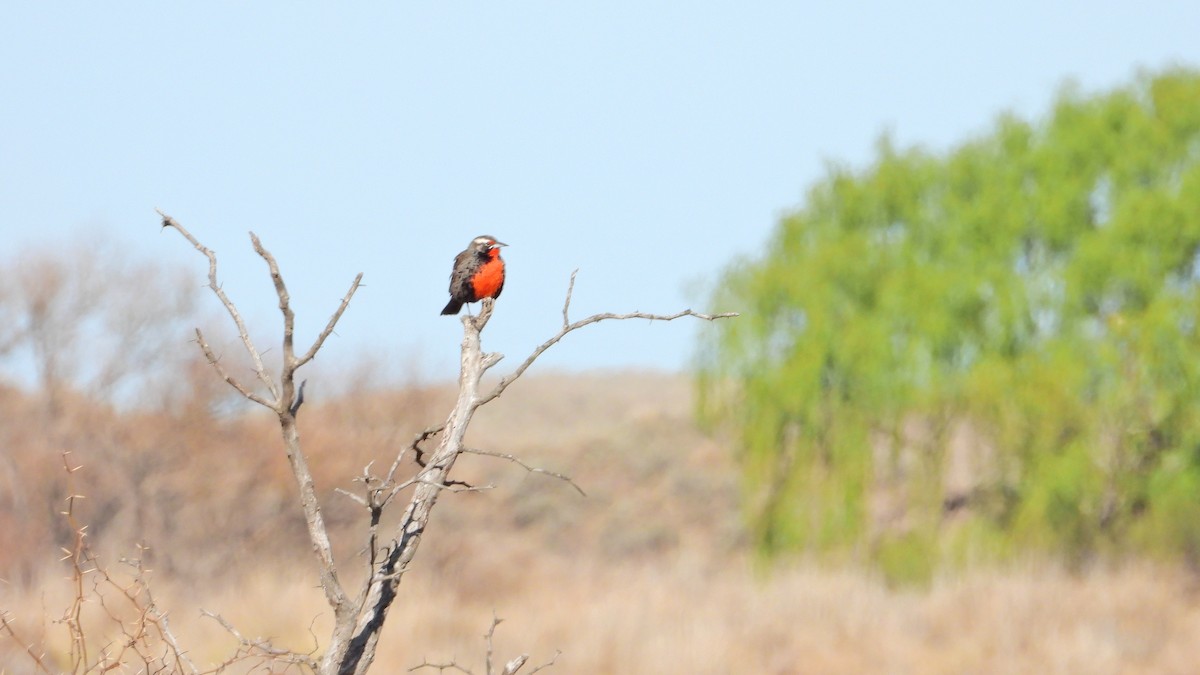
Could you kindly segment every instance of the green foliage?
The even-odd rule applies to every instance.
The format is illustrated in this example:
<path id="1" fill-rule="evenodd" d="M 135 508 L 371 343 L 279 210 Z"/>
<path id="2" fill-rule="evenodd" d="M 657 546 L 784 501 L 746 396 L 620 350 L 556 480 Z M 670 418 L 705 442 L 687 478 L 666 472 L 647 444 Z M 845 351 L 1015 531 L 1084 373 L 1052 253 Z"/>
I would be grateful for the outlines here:
<path id="1" fill-rule="evenodd" d="M 1031 547 L 1082 562 L 1097 554 L 1140 549 L 1200 555 L 1200 122 L 1200 73 L 1178 70 L 1140 78 L 1132 85 L 1095 97 L 1064 89 L 1047 119 L 1035 123 L 1004 115 L 990 132 L 943 155 L 895 147 L 885 136 L 869 169 L 857 172 L 836 166 L 811 189 L 803 206 L 782 220 L 763 257 L 730 265 L 717 287 L 713 303 L 742 310 L 743 318 L 705 336 L 700 367 L 701 416 L 709 423 L 728 425 L 738 432 L 749 515 L 758 546 L 767 554 L 796 550 L 868 556 L 898 578 L 925 578 L 936 561 L 988 558 Z"/>

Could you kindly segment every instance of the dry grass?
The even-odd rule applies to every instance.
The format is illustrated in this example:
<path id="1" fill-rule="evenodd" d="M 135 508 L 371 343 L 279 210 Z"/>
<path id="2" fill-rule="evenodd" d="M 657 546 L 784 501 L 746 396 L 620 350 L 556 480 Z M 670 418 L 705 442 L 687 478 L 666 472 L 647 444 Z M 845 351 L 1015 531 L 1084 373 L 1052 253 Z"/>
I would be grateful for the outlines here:
<path id="1" fill-rule="evenodd" d="M 423 662 L 453 660 L 482 673 L 483 637 L 494 612 L 506 620 L 495 632 L 498 661 L 528 652 L 534 665 L 562 652 L 552 673 L 1190 673 L 1200 661 L 1200 611 L 1193 574 L 1181 568 L 1139 562 L 1072 575 L 1051 564 L 964 573 L 921 590 L 895 590 L 865 571 L 795 564 L 757 571 L 747 555 L 738 515 L 736 480 L 728 453 L 689 422 L 689 387 L 682 377 L 648 374 L 560 374 L 524 380 L 480 414 L 468 440 L 475 447 L 513 453 L 574 478 L 589 495 L 584 499 L 565 484 L 487 457 L 463 457 L 458 478 L 497 485 L 493 491 L 448 496 L 440 505 L 383 636 L 375 673 L 397 673 Z M 331 622 L 293 506 L 294 492 L 269 421 L 253 416 L 226 420 L 200 414 L 123 416 L 81 404 L 53 419 L 41 417 L 34 404 L 8 391 L 5 410 L 21 410 L 23 424 L 0 423 L 0 440 L 22 450 L 0 465 L 0 550 L 0 607 L 15 616 L 22 635 L 41 642 L 60 665 L 67 646 L 65 628 L 52 622 L 71 601 L 66 568 L 52 553 L 64 532 L 50 520 L 61 482 L 49 437 L 74 450 L 84 469 L 97 548 L 128 553 L 142 536 L 158 551 L 152 587 L 197 665 L 220 662 L 234 652 L 234 641 L 199 609 L 215 610 L 247 634 L 308 652 Z M 372 460 L 385 461 L 412 433 L 441 414 L 451 391 L 439 387 L 404 391 L 359 391 L 305 408 L 303 433 L 344 567 L 352 577 L 361 526 L 353 503 L 330 493 Z M 0 673 L 33 672 L 11 641 L 0 639 Z M 97 641 L 104 622 L 93 615 Z"/>
<path id="2" fill-rule="evenodd" d="M 1141 564 L 1073 577 L 1051 566 L 1018 571 L 971 573 L 921 592 L 892 590 L 865 574 L 803 567 L 779 570 L 760 579 L 740 557 L 719 568 L 670 556 L 651 562 L 600 565 L 557 557 L 522 562 L 502 553 L 480 563 L 482 577 L 492 565 L 526 564 L 518 584 L 492 587 L 492 593 L 464 593 L 454 574 L 434 572 L 407 583 L 404 597 L 390 617 L 375 671 L 394 674 L 421 663 L 453 660 L 482 672 L 483 635 L 494 611 L 506 620 L 496 632 L 497 656 L 505 660 L 524 652 L 540 663 L 562 650 L 555 673 L 1192 673 L 1200 653 L 1200 610 L 1190 577 L 1179 570 Z M 309 579 L 264 571 L 234 585 L 203 590 L 161 580 L 156 586 L 162 604 L 173 608 L 172 625 L 198 665 L 225 659 L 237 646 L 213 621 L 199 617 L 200 607 L 218 612 L 251 636 L 263 636 L 300 651 L 309 651 L 329 627 L 329 612 Z M 46 595 L 26 593 L 4 599 L 16 614 L 34 616 L 69 599 L 49 583 Z M 50 626 L 50 653 L 62 655 L 67 648 L 63 629 Z M 7 672 L 21 672 L 19 655 L 7 656 Z"/>

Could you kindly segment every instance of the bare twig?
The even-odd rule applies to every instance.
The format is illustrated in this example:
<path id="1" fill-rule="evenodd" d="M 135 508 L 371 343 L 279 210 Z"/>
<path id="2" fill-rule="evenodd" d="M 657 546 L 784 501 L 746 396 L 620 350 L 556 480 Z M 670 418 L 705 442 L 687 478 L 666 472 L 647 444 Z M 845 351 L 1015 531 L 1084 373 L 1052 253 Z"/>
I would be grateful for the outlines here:
<path id="1" fill-rule="evenodd" d="M 267 658 L 273 661 L 305 666 L 315 672 L 317 668 L 317 662 L 311 655 L 298 653 L 291 650 L 274 647 L 269 641 L 262 638 L 248 639 L 228 621 L 218 614 L 207 610 L 201 610 L 201 614 L 218 622 L 239 644 L 245 655 Z"/>
<path id="2" fill-rule="evenodd" d="M 187 652 L 180 647 L 178 640 L 169 626 L 168 616 L 165 612 L 159 613 L 152 603 L 149 607 L 158 615 L 159 625 L 163 638 L 169 646 L 171 651 L 188 666 L 188 670 L 192 672 L 197 672 L 197 668 L 187 655 Z M 147 584 L 147 593 L 149 588 Z"/>
<path id="3" fill-rule="evenodd" d="M 434 489 L 457 493 L 460 492 L 477 492 L 495 489 L 495 485 L 490 484 L 479 486 L 473 486 L 463 481 L 443 479 L 441 482 L 425 479 L 419 479 L 416 483 L 434 488 Z"/>
<path id="4" fill-rule="evenodd" d="M 9 637 L 24 649 L 36 667 L 38 671 L 52 675 L 54 671 L 49 668 L 38 653 L 34 649 L 31 643 L 21 638 L 16 632 L 6 612 L 0 611 L 0 632 L 6 633 Z"/>
<path id="5" fill-rule="evenodd" d="M 295 368 L 299 368 L 314 359 L 318 351 L 324 344 L 327 338 L 333 333 L 337 323 L 347 308 L 353 295 L 361 285 L 362 273 L 358 273 L 347 292 L 343 297 L 338 307 L 330 317 L 325 327 L 304 355 L 295 361 Z"/>
<path id="6" fill-rule="evenodd" d="M 440 673 L 449 670 L 455 670 L 468 675 L 475 675 L 472 671 L 454 662 L 444 663 L 436 663 L 425 661 L 416 666 L 409 668 L 407 672 L 413 672 L 425 668 L 437 669 Z"/>
<path id="7" fill-rule="evenodd" d="M 342 488 L 335 488 L 334 492 L 341 494 L 360 504 L 361 506 L 369 508 L 369 505 L 367 499 L 357 494 L 351 492 Z"/>
<path id="8" fill-rule="evenodd" d="M 503 620 L 496 615 L 493 610 L 493 616 L 491 624 L 485 636 L 486 642 L 486 659 L 485 661 L 486 675 L 492 675 L 492 661 L 494 649 L 493 641 L 495 629 Z"/>
<path id="9" fill-rule="evenodd" d="M 504 453 L 471 448 L 462 448 L 463 453 L 493 457 L 506 460 L 516 464 L 530 473 L 536 473 L 546 475 L 563 481 L 567 483 L 572 487 L 582 496 L 587 496 L 584 490 L 573 481 L 570 477 L 563 474 L 532 466 L 512 454 Z"/>
<path id="10" fill-rule="evenodd" d="M 562 311 L 563 320 L 562 324 L 564 327 L 569 325 L 569 308 L 573 293 L 574 284 L 579 270 L 577 268 L 571 272 L 568 287 Z"/>
<path id="11" fill-rule="evenodd" d="M 426 452 L 421 448 L 420 444 L 444 430 L 446 425 L 443 424 L 428 428 L 416 435 L 409 447 L 414 451 L 416 463 L 422 467 L 426 466 L 424 459 Z M 389 481 L 392 476 L 399 465 L 403 453 L 401 453 L 394 464 L 388 475 Z"/>
<path id="12" fill-rule="evenodd" d="M 62 452 L 63 467 L 67 474 L 68 495 L 65 510 L 61 512 L 71 528 L 74 535 L 74 542 L 71 549 L 63 548 L 64 554 L 62 560 L 71 560 L 73 597 L 71 605 L 59 621 L 67 626 L 71 639 L 71 659 L 74 664 L 82 664 L 86 669 L 88 662 L 88 649 L 87 636 L 81 621 L 82 609 L 86 595 L 84 584 L 88 569 L 88 556 L 86 540 L 86 525 L 81 525 L 74 519 L 74 508 L 76 501 L 84 497 L 74 492 L 73 474 L 83 467 L 71 465 L 68 452 Z"/>
<path id="13" fill-rule="evenodd" d="M 563 653 L 557 649 L 554 656 L 548 661 L 536 667 L 527 674 L 532 675 L 542 670 L 552 667 L 556 664 L 557 658 Z"/>
<path id="14" fill-rule="evenodd" d="M 488 630 L 484 635 L 486 647 L 485 652 L 485 675 L 494 675 L 494 635 L 496 627 L 504 621 L 493 613 L 493 618 Z M 429 662 L 426 658 L 422 663 L 408 669 L 408 673 L 426 668 L 437 669 L 439 673 L 449 670 L 453 670 L 470 675 L 474 675 L 473 671 L 454 660 L 444 663 Z M 521 654 L 507 662 L 500 671 L 500 675 L 514 675 L 528 662 L 529 654 Z M 544 669 L 553 665 L 561 652 L 557 651 L 550 661 L 535 668 L 531 673 Z"/>
<path id="15" fill-rule="evenodd" d="M 256 393 L 248 389 L 238 380 L 230 375 L 224 368 L 210 346 L 205 339 L 200 329 L 196 327 L 195 331 L 197 342 L 205 356 L 207 361 L 225 381 L 246 398 L 265 407 L 273 409 L 274 405 Z"/>

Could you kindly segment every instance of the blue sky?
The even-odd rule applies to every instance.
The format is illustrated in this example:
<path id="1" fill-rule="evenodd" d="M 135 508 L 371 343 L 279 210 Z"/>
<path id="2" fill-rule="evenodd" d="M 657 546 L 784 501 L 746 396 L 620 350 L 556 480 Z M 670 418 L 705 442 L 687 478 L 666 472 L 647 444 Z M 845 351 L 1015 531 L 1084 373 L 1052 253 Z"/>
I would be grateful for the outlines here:
<path id="1" fill-rule="evenodd" d="M 984 132 L 1002 110 L 1039 118 L 1064 80 L 1094 91 L 1127 82 L 1141 69 L 1200 64 L 1200 3 L 1014 2 L 1005 3 L 545 2 L 500 3 L 8 3 L 0 14 L 0 234 L 9 252 L 25 244 L 55 245 L 83 231 L 124 242 L 133 254 L 193 267 L 199 294 L 205 262 L 174 234 L 159 232 L 156 207 L 174 216 L 219 254 L 226 290 L 239 302 L 263 344 L 277 341 L 277 314 L 269 282 L 245 235 L 253 229 L 279 260 L 291 288 L 301 342 L 314 336 L 358 271 L 366 280 L 323 357 L 334 362 L 373 353 L 437 379 L 453 376 L 460 324 L 441 316 L 451 258 L 479 233 L 508 242 L 509 280 L 484 344 L 507 355 L 506 370 L 557 329 L 567 278 L 579 267 L 573 312 L 709 310 L 699 292 L 732 257 L 758 253 L 782 211 L 795 207 L 830 162 L 863 165 L 884 130 L 900 143 L 939 149 Z M 626 323 L 589 327 L 545 355 L 544 367 L 684 367 L 693 352 L 697 325 Z"/>

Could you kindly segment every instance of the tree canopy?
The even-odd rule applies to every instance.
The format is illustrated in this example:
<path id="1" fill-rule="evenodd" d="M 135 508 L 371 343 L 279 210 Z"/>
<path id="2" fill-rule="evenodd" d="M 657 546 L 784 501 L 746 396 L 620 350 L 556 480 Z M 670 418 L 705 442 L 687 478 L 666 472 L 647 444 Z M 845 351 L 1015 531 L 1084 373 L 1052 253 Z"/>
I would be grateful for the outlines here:
<path id="1" fill-rule="evenodd" d="M 1084 561 L 1097 554 L 1134 550 L 1200 556 L 1200 72 L 1179 69 L 1141 76 L 1129 85 L 1095 96 L 1064 87 L 1046 119 L 1030 121 L 1004 114 L 987 133 L 943 153 L 897 147 L 885 136 L 866 169 L 831 168 L 798 209 L 782 219 L 761 257 L 730 264 L 714 290 L 714 302 L 743 310 L 743 318 L 705 335 L 700 358 L 701 417 L 728 426 L 739 436 L 747 509 L 756 542 L 764 552 L 811 551 L 878 561 L 894 576 L 921 578 L 939 561 L 991 559 L 1034 548 Z"/>

